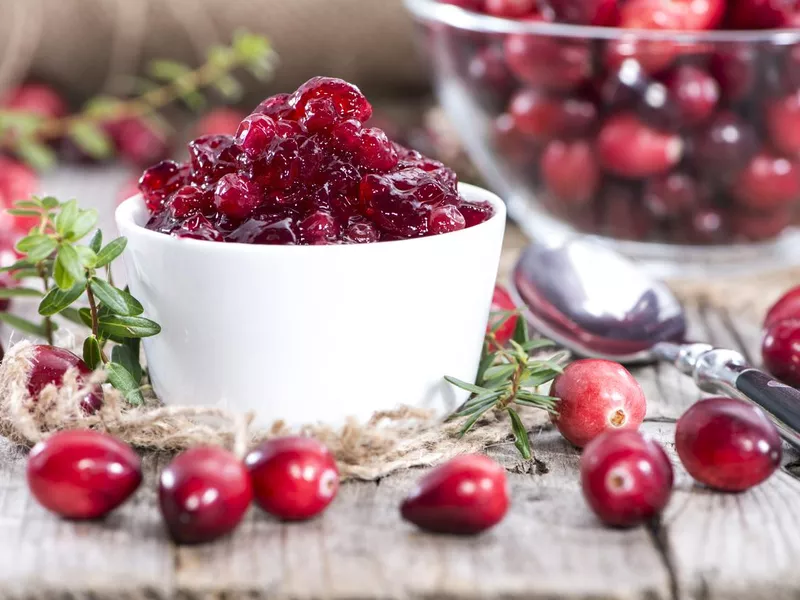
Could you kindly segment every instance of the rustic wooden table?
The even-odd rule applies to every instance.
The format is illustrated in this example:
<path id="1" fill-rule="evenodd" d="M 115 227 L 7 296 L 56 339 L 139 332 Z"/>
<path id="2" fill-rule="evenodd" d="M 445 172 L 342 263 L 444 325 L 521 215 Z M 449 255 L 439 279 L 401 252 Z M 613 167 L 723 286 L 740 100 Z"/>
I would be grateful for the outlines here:
<path id="1" fill-rule="evenodd" d="M 800 485 L 786 468 L 752 491 L 737 495 L 718 494 L 696 486 L 680 466 L 673 448 L 674 419 L 701 395 L 690 380 L 667 366 L 641 368 L 634 372 L 647 393 L 649 408 L 644 430 L 665 443 L 676 469 L 676 488 L 660 529 L 613 530 L 601 526 L 583 503 L 577 473 L 579 453 L 550 428 L 530 432 L 537 460 L 535 466 L 521 464 L 510 441 L 488 450 L 511 471 L 513 505 L 506 519 L 497 528 L 475 539 L 424 535 L 400 520 L 397 506 L 423 470 L 402 471 L 376 482 L 345 483 L 336 501 L 321 518 L 305 524 L 282 524 L 253 509 L 233 537 L 204 547 L 178 548 L 168 541 L 161 527 L 154 490 L 155 474 L 163 458 L 147 458 L 147 482 L 132 500 L 103 522 L 78 524 L 62 521 L 45 512 L 31 498 L 24 481 L 25 450 L 0 439 L 0 597 L 27 598 L 337 598 L 469 597 L 474 598 L 740 598 L 745 600 L 800 598 Z M 736 316 L 701 306 L 690 308 L 692 336 L 757 357 L 758 330 L 754 325 L 740 322 Z M 122 173 L 61 172 L 47 180 L 47 191 L 67 195 L 80 192 L 81 199 L 111 208 Z M 513 232 L 508 241 L 511 254 L 520 240 Z M 787 449 L 785 463 L 796 460 L 796 453 Z"/>

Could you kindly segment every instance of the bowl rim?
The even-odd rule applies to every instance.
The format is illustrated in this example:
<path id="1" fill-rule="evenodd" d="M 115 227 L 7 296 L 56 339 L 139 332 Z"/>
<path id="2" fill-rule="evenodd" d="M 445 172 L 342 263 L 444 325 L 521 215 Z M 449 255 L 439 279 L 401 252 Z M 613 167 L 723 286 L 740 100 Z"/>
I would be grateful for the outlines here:
<path id="1" fill-rule="evenodd" d="M 579 25 L 541 21 L 529 21 L 498 17 L 473 12 L 455 5 L 444 3 L 437 0 L 404 0 L 405 7 L 419 20 L 441 23 L 455 28 L 479 32 L 501 34 L 533 34 L 567 38 L 616 40 L 621 39 L 636 39 L 692 43 L 703 42 L 768 42 L 774 45 L 787 45 L 800 42 L 800 28 L 756 30 L 711 30 L 697 31 L 675 30 L 655 30 Z"/>
<path id="2" fill-rule="evenodd" d="M 143 211 L 147 211 L 141 194 L 135 195 L 123 201 L 115 210 L 115 218 L 121 235 L 127 235 L 122 229 L 122 224 L 152 243 L 167 244 L 179 244 L 188 248 L 207 249 L 216 249 L 223 252 L 259 252 L 264 253 L 289 252 L 295 253 L 302 252 L 329 252 L 369 252 L 368 248 L 396 248 L 402 245 L 417 244 L 417 249 L 422 250 L 424 244 L 459 243 L 467 243 L 486 228 L 493 227 L 498 220 L 506 221 L 506 206 L 499 196 L 488 190 L 471 184 L 459 183 L 457 188 L 468 201 L 489 201 L 495 213 L 487 220 L 471 227 L 443 234 L 414 238 L 358 244 L 300 245 L 284 245 L 254 244 L 238 242 L 217 242 L 187 238 L 180 238 L 167 234 L 150 230 L 136 222 L 136 217 Z"/>

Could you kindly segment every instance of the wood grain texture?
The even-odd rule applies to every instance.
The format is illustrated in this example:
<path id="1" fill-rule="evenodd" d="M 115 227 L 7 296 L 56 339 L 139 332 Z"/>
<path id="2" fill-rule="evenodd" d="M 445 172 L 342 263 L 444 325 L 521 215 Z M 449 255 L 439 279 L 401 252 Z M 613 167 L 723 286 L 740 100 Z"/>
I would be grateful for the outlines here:
<path id="1" fill-rule="evenodd" d="M 676 470 L 676 488 L 660 529 L 615 530 L 602 527 L 585 506 L 578 481 L 579 453 L 549 427 L 530 432 L 537 463 L 523 465 L 511 443 L 489 448 L 489 453 L 509 469 L 513 505 L 506 519 L 495 529 L 477 538 L 434 536 L 419 532 L 399 519 L 398 504 L 424 470 L 400 472 L 377 482 L 345 483 L 335 503 L 321 518 L 305 524 L 282 524 L 253 509 L 232 537 L 203 547 L 177 548 L 166 539 L 156 505 L 155 478 L 166 457 L 147 457 L 146 482 L 131 502 L 103 522 L 79 524 L 61 521 L 45 512 L 30 498 L 24 479 L 24 451 L 0 439 L 0 598 L 167 598 L 200 599 L 245 598 L 312 599 L 389 598 L 682 599 L 731 598 L 752 600 L 800 598 L 800 515 L 800 482 L 783 471 L 758 488 L 739 495 L 716 494 L 695 485 L 681 467 L 673 450 L 674 420 L 702 395 L 690 380 L 667 365 L 635 370 L 648 398 L 648 420 L 642 428 L 665 444 Z M 759 329 L 703 305 L 688 307 L 691 338 L 741 350 L 757 363 Z M 107 228 L 124 172 L 62 171 L 46 181 L 46 191 L 67 196 L 78 193 L 101 210 Z M 520 237 L 509 235 L 507 256 L 520 246 Z M 506 272 L 511 261 L 505 260 L 500 273 Z M 787 462 L 798 457 L 787 449 Z"/>

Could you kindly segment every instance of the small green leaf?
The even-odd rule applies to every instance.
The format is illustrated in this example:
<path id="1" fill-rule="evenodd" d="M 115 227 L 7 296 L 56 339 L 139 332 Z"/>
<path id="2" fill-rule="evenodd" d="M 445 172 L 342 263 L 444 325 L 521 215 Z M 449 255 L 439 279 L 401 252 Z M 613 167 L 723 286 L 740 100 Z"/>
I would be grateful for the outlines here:
<path id="1" fill-rule="evenodd" d="M 83 358 L 88 367 L 93 370 L 98 368 L 102 363 L 102 351 L 98 340 L 94 335 L 90 335 L 85 340 L 83 346 Z"/>
<path id="2" fill-rule="evenodd" d="M 56 230 L 60 235 L 65 236 L 71 231 L 78 216 L 79 210 L 77 200 L 72 199 L 62 205 L 55 221 Z"/>
<path id="3" fill-rule="evenodd" d="M 527 432 L 517 412 L 509 406 L 507 410 L 511 420 L 512 430 L 514 435 L 516 447 L 525 460 L 530 460 L 532 455 L 531 451 L 530 442 Z"/>
<path id="4" fill-rule="evenodd" d="M 483 345 L 482 354 L 476 378 L 476 384 L 483 385 L 485 371 L 493 364 L 496 358 L 496 354 L 490 351 L 490 344 L 486 340 Z"/>
<path id="5" fill-rule="evenodd" d="M 484 408 L 488 405 L 494 405 L 501 396 L 501 392 L 494 392 L 490 395 L 484 396 L 482 400 L 474 403 L 471 401 L 463 406 L 456 412 L 452 416 L 451 418 L 458 418 L 474 414 L 475 412 Z"/>
<path id="6" fill-rule="evenodd" d="M 35 266 L 34 262 L 27 259 L 22 259 L 17 261 L 11 265 L 4 267 L 0 268 L 0 272 L 5 272 L 16 271 L 21 269 L 30 268 Z"/>
<path id="7" fill-rule="evenodd" d="M 110 263 L 122 254 L 127 244 L 127 239 L 124 237 L 119 237 L 108 244 L 97 253 L 97 259 L 95 265 L 96 268 L 100 268 Z"/>
<path id="8" fill-rule="evenodd" d="M 494 406 L 494 403 L 489 403 L 488 405 L 474 413 L 467 421 L 464 425 L 459 432 L 459 437 L 464 436 L 474 425 L 488 410 Z"/>
<path id="9" fill-rule="evenodd" d="M 11 277 L 16 280 L 20 280 L 30 278 L 40 278 L 39 272 L 35 269 L 21 269 L 14 271 L 11 275 Z"/>
<path id="10" fill-rule="evenodd" d="M 46 337 L 46 329 L 43 323 L 38 324 L 12 314 L 4 312 L 0 312 L 0 321 L 4 322 L 13 328 L 22 332 L 37 336 L 42 338 Z"/>
<path id="11" fill-rule="evenodd" d="M 8 287 L 4 288 L 0 288 L 0 299 L 20 297 L 41 297 L 42 293 L 40 290 L 22 287 Z"/>
<path id="12" fill-rule="evenodd" d="M 514 330 L 512 338 L 519 344 L 524 348 L 524 344 L 526 344 L 529 340 L 529 330 L 527 322 L 521 314 L 517 319 Z"/>
<path id="13" fill-rule="evenodd" d="M 68 131 L 69 138 L 73 141 L 78 148 L 82 150 L 91 157 L 97 159 L 106 159 L 112 155 L 114 148 L 113 143 L 109 135 L 100 127 L 95 123 L 89 120 L 77 120 L 71 125 Z"/>
<path id="14" fill-rule="evenodd" d="M 112 286 L 104 280 L 97 278 L 90 279 L 90 286 L 92 291 L 99 300 L 113 313 L 117 315 L 128 316 L 137 316 L 143 313 L 143 307 L 135 298 L 128 293 L 118 289 Z"/>
<path id="15" fill-rule="evenodd" d="M 486 389 L 476 385 L 465 382 L 454 377 L 449 376 L 445 376 L 444 379 L 455 386 L 468 391 L 479 394 L 487 391 Z"/>
<path id="16" fill-rule="evenodd" d="M 551 347 L 555 345 L 554 341 L 544 338 L 539 338 L 530 340 L 522 345 L 523 349 L 527 352 L 538 349 L 546 347 Z"/>
<path id="17" fill-rule="evenodd" d="M 486 381 L 499 378 L 506 378 L 516 370 L 516 365 L 512 364 L 498 364 L 487 369 L 484 375 L 484 379 Z"/>
<path id="18" fill-rule="evenodd" d="M 214 87 L 229 101 L 236 100 L 240 98 L 243 92 L 241 84 L 231 75 L 223 75 L 213 83 Z"/>
<path id="19" fill-rule="evenodd" d="M 85 325 L 84 321 L 82 320 L 79 312 L 77 309 L 70 307 L 61 310 L 59 314 L 71 322 L 81 326 Z M 82 290 L 85 288 L 81 285 L 80 288 Z"/>
<path id="20" fill-rule="evenodd" d="M 92 327 L 91 309 L 87 308 L 82 308 L 78 310 L 78 315 L 81 322 L 86 326 L 90 328 Z"/>
<path id="21" fill-rule="evenodd" d="M 98 212 L 94 209 L 87 209 L 79 211 L 66 237 L 66 239 L 73 242 L 81 239 L 97 226 L 98 218 Z"/>
<path id="22" fill-rule="evenodd" d="M 59 313 L 76 301 L 83 293 L 86 287 L 82 284 L 78 284 L 67 290 L 63 290 L 57 287 L 52 288 L 43 299 L 40 304 L 38 310 L 40 315 L 49 316 Z"/>
<path id="23" fill-rule="evenodd" d="M 138 355 L 134 355 L 130 347 L 126 345 L 115 345 L 112 350 L 112 362 L 119 364 L 125 368 L 131 375 L 136 382 L 140 382 L 143 375 L 141 366 L 138 359 Z"/>
<path id="24" fill-rule="evenodd" d="M 182 76 L 191 71 L 190 67 L 184 64 L 175 61 L 167 60 L 153 60 L 148 66 L 148 73 L 154 78 L 163 81 L 172 81 Z"/>
<path id="25" fill-rule="evenodd" d="M 111 362 L 106 365 L 107 381 L 115 388 L 122 392 L 127 401 L 134 406 L 143 404 L 144 400 L 138 382 L 136 382 L 130 372 L 122 365 Z"/>
<path id="26" fill-rule="evenodd" d="M 7 209 L 6 212 L 7 214 L 15 216 L 32 217 L 38 217 L 41 215 L 41 211 L 31 209 Z"/>
<path id="27" fill-rule="evenodd" d="M 40 200 L 35 197 L 29 200 L 22 200 L 14 202 L 14 207 L 22 209 L 41 209 L 43 205 Z"/>
<path id="28" fill-rule="evenodd" d="M 149 337 L 155 335 L 161 332 L 161 327 L 153 321 L 142 317 L 135 317 L 112 315 L 107 315 L 99 318 L 101 333 L 105 336 L 116 336 L 121 338 L 136 337 L 134 338 Z"/>
<path id="29" fill-rule="evenodd" d="M 79 257 L 80 261 L 84 268 L 90 269 L 95 267 L 97 257 L 94 251 L 88 246 L 76 245 L 74 247 Z"/>
<path id="30" fill-rule="evenodd" d="M 89 243 L 89 247 L 96 255 L 100 250 L 102 245 L 102 241 L 103 237 L 101 229 L 97 229 Z"/>
<path id="31" fill-rule="evenodd" d="M 55 165 L 57 161 L 55 152 L 48 146 L 37 141 L 30 137 L 23 137 L 18 139 L 15 145 L 15 150 L 22 160 L 35 169 L 40 171 L 50 169 Z M 10 198 L 10 200 L 18 200 L 23 198 Z"/>
<path id="32" fill-rule="evenodd" d="M 83 281 L 85 276 L 84 268 L 77 252 L 73 246 L 66 244 L 60 246 L 57 256 L 54 277 L 58 286 L 62 289 L 69 289 L 77 282 Z"/>
<path id="33" fill-rule="evenodd" d="M 26 259 L 32 263 L 35 263 L 51 255 L 57 247 L 57 241 L 48 235 L 40 234 L 33 234 L 20 239 L 16 246 L 18 251 L 26 255 Z"/>
<path id="34" fill-rule="evenodd" d="M 46 209 L 51 210 L 61 205 L 56 198 L 51 196 L 48 196 L 42 199 L 42 204 Z"/>
<path id="35" fill-rule="evenodd" d="M 495 311 L 490 314 L 490 321 L 491 325 L 490 330 L 492 333 L 496 333 L 508 320 L 519 314 L 515 311 Z"/>

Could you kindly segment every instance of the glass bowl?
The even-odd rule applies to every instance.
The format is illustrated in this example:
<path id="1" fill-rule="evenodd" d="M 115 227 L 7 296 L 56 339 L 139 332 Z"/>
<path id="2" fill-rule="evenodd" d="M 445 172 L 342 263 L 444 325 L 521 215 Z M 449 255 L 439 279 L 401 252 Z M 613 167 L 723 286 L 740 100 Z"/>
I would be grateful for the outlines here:
<path id="1" fill-rule="evenodd" d="M 602 238 L 662 276 L 704 277 L 767 269 L 800 262 L 800 231 L 796 228 L 800 193 L 800 30 L 679 32 L 595 27 L 495 18 L 431 0 L 404 0 L 419 24 L 421 43 L 431 65 L 437 95 L 486 181 L 507 203 L 509 212 L 528 235 L 542 237 L 584 232 Z"/>

